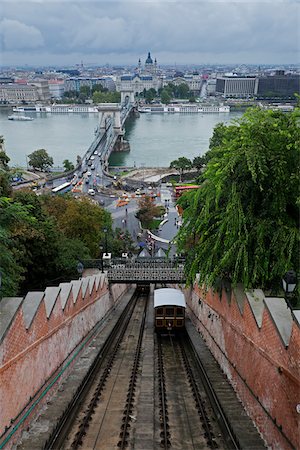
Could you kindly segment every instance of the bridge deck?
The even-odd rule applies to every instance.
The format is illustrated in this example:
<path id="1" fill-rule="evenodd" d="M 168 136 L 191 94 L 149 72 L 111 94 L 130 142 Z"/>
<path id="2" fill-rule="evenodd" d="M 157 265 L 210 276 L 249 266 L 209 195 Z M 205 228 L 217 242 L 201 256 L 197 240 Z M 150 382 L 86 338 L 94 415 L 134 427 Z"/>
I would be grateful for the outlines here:
<path id="1" fill-rule="evenodd" d="M 109 282 L 114 283 L 184 283 L 186 280 L 184 269 L 184 265 L 182 260 L 163 260 L 148 258 L 144 260 L 135 259 L 137 260 L 112 259 L 109 263 L 99 260 L 89 260 L 83 261 L 83 264 L 86 269 L 91 268 L 97 268 L 100 270 L 105 270 L 107 273 Z"/>

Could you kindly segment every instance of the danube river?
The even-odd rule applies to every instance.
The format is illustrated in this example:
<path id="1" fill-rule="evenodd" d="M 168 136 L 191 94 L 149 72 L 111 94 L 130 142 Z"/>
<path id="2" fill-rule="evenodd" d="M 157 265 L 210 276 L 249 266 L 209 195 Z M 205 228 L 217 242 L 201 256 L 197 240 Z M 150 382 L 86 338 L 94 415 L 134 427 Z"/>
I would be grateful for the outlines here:
<path id="1" fill-rule="evenodd" d="M 125 153 L 114 153 L 111 158 L 111 164 L 123 166 L 168 167 L 171 161 L 181 156 L 185 156 L 191 159 L 196 156 L 204 154 L 207 150 L 214 126 L 221 121 L 227 123 L 243 114 L 237 112 L 232 113 L 194 114 L 141 114 L 139 118 L 132 118 L 126 122 L 126 133 L 125 138 L 129 141 L 131 150 Z M 10 121 L 6 118 L 12 111 L 0 110 L 0 135 L 4 136 L 6 152 L 11 159 L 10 165 L 26 167 L 26 155 L 37 149 L 44 148 L 53 159 L 55 166 L 61 166 L 64 159 L 68 159 L 73 162 L 77 161 L 75 156 L 84 154 L 94 139 L 94 132 L 100 119 L 97 114 L 49 114 L 31 113 L 26 115 L 34 116 L 34 121 Z"/>

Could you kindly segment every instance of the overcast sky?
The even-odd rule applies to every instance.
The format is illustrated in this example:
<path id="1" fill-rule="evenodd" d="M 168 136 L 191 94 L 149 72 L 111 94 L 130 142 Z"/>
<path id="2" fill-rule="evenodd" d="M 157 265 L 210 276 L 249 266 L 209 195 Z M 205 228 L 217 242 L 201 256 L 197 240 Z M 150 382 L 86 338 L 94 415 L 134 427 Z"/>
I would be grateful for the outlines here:
<path id="1" fill-rule="evenodd" d="M 111 1 L 31 0 L 0 0 L 0 33 L 1 65 L 73 65 L 82 61 L 86 64 L 135 64 L 140 56 L 144 63 L 148 51 L 157 58 L 159 64 L 194 64 L 217 63 L 273 64 L 300 63 L 300 4 L 298 0 L 243 1 L 202 1 L 192 2 L 184 0 L 177 2 L 169 0 L 151 1 Z"/>

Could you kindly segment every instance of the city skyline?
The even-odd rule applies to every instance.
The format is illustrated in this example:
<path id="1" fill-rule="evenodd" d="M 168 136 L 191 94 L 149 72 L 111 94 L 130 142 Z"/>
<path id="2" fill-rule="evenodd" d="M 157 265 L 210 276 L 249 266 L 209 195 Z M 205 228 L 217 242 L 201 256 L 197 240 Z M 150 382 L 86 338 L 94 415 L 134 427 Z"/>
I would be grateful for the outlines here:
<path id="1" fill-rule="evenodd" d="M 32 66 L 73 65 L 83 62 L 87 65 L 103 65 L 107 64 L 133 65 L 139 58 L 144 59 L 149 50 L 161 65 L 213 64 L 299 64 L 299 16 L 300 6 L 298 2 L 291 0 L 280 1 L 226 2 L 201 1 L 197 2 L 149 1 L 140 2 L 130 1 L 113 1 L 109 3 L 100 1 L 88 2 L 30 0 L 2 1 L 2 18 L 0 22 L 1 66 L 32 65 Z"/>

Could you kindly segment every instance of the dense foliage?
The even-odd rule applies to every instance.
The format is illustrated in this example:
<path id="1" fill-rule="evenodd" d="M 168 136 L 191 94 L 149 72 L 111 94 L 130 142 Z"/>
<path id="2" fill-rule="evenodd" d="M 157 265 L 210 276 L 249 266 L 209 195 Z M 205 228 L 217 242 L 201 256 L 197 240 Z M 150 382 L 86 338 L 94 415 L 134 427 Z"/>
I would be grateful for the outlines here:
<path id="1" fill-rule="evenodd" d="M 185 195 L 180 200 L 184 209 L 184 223 L 180 231 L 178 239 L 179 249 L 187 255 L 187 269 L 189 282 L 193 282 L 197 273 L 200 273 L 200 282 L 204 282 L 209 286 L 217 284 L 220 279 L 228 279 L 234 283 L 242 282 L 246 287 L 270 288 L 280 285 L 280 280 L 288 269 L 299 270 L 299 156 L 300 142 L 299 124 L 300 119 L 299 110 L 287 114 L 278 112 L 253 109 L 247 111 L 243 117 L 229 125 L 218 125 L 214 132 L 206 158 L 207 166 L 201 178 L 203 186 L 196 191 Z"/>
<path id="2" fill-rule="evenodd" d="M 0 269 L 2 276 L 2 296 L 11 296 L 21 294 L 25 294 L 28 290 L 43 289 L 48 285 L 56 285 L 60 282 L 69 280 L 78 276 L 76 268 L 79 260 L 89 258 L 98 258 L 100 253 L 99 244 L 105 242 L 103 228 L 107 229 L 109 249 L 116 256 L 120 256 L 123 251 L 132 251 L 133 247 L 130 236 L 117 230 L 113 233 L 111 215 L 99 206 L 84 198 L 79 200 L 66 196 L 37 196 L 29 190 L 19 190 L 14 193 L 12 197 L 0 197 Z"/>
<path id="3" fill-rule="evenodd" d="M 139 208 L 136 214 L 136 216 L 141 223 L 143 228 L 148 229 L 146 228 L 151 228 L 152 222 L 154 218 L 159 218 L 164 213 L 165 209 L 164 207 L 160 205 L 156 205 L 151 198 L 151 197 L 146 195 L 145 197 L 140 199 L 138 203 Z"/>
<path id="4" fill-rule="evenodd" d="M 91 100 L 95 103 L 119 103 L 121 98 L 120 93 L 115 91 L 110 91 L 104 87 L 100 84 L 97 84 L 92 87 L 92 89 L 88 86 L 81 86 L 79 91 L 68 91 L 64 92 L 63 100 L 56 102 L 59 103 L 72 103 L 83 104 Z"/>
<path id="5" fill-rule="evenodd" d="M 42 170 L 40 171 L 45 171 L 49 169 L 49 168 L 53 166 L 53 159 L 52 157 L 48 155 L 47 151 L 44 149 L 39 149 L 35 151 L 28 155 L 29 161 L 28 159 L 28 164 L 35 169 Z"/>

